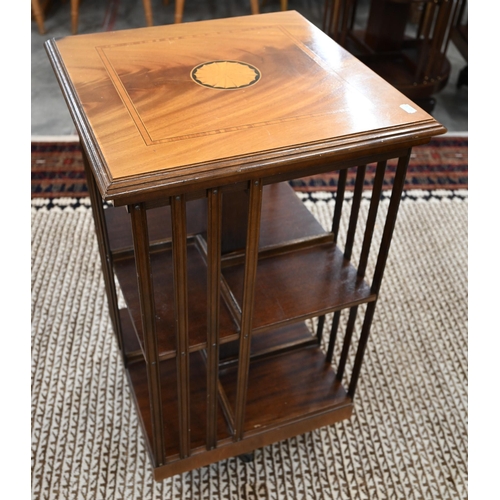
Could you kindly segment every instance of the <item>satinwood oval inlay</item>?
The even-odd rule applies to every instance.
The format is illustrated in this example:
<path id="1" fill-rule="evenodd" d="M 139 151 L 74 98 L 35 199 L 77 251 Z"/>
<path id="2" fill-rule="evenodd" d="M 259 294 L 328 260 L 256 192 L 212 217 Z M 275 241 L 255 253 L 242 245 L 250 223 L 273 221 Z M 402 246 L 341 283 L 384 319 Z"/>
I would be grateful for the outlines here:
<path id="1" fill-rule="evenodd" d="M 202 86 L 215 89 L 232 90 L 244 88 L 251 86 L 258 82 L 261 77 L 260 71 L 255 67 L 247 63 L 237 61 L 223 60 L 206 62 L 198 65 L 191 71 L 191 76 L 194 81 Z"/>

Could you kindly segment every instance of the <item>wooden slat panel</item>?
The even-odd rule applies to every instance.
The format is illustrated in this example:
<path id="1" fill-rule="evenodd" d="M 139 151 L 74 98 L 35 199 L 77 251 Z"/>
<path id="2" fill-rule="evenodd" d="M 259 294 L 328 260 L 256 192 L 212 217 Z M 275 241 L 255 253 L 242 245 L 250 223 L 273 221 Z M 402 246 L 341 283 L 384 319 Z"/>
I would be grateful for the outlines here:
<path id="1" fill-rule="evenodd" d="M 83 152 L 83 160 L 87 184 L 92 205 L 92 211 L 99 250 L 109 309 L 113 327 L 124 362 L 126 361 L 124 355 L 124 343 L 119 311 L 116 287 L 114 279 L 112 252 L 110 246 L 109 230 L 106 224 L 105 212 L 103 206 L 95 180 L 93 176 L 88 158 L 85 152 Z"/>
<path id="2" fill-rule="evenodd" d="M 405 178 L 411 151 L 412 150 L 408 150 L 407 155 L 399 158 L 388 211 L 385 222 L 374 274 L 371 287 L 372 291 L 377 294 L 379 292 L 388 255 L 391 241 L 396 222 L 398 210 L 404 185 Z M 351 398 L 354 398 L 363 358 L 366 347 L 375 309 L 376 302 L 368 304 L 362 329 L 349 385 L 348 392 Z"/>
<path id="3" fill-rule="evenodd" d="M 379 162 L 377 165 L 369 211 L 367 219 L 362 247 L 358 267 L 358 275 L 363 276 L 365 275 L 372 239 L 376 221 L 377 215 L 383 184 L 386 166 L 386 162 Z"/>
<path id="4" fill-rule="evenodd" d="M 153 276 L 154 292 L 156 303 L 156 330 L 160 360 L 175 356 L 176 347 L 175 333 L 175 311 L 173 299 L 174 290 L 173 283 L 172 250 L 151 253 L 151 265 Z M 188 305 L 190 320 L 188 325 L 190 350 L 198 350 L 206 347 L 207 311 L 207 284 L 206 265 L 195 244 L 189 244 L 187 248 L 188 266 L 188 287 L 190 291 L 188 298 Z M 140 320 L 140 313 L 133 259 L 116 260 L 115 267 L 117 276 L 136 328 L 141 339 L 143 335 Z M 220 334 L 223 339 L 237 336 L 238 330 L 224 301 L 220 309 Z"/>

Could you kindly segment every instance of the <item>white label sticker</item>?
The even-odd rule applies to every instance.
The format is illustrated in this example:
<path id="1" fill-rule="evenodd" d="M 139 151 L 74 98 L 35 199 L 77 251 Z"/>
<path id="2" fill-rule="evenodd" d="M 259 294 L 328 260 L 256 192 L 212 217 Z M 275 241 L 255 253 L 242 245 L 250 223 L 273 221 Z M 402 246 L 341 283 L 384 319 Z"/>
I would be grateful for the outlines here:
<path id="1" fill-rule="evenodd" d="M 417 111 L 413 107 L 407 104 L 403 104 L 399 106 L 401 108 L 408 113 L 414 113 Z"/>

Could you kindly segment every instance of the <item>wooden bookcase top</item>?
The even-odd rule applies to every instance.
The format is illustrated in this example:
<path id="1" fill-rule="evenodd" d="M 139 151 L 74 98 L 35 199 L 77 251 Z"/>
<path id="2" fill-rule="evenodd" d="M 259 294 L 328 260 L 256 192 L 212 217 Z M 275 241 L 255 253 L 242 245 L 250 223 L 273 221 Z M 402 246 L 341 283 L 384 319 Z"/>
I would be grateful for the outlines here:
<path id="1" fill-rule="evenodd" d="M 46 42 L 46 49 L 87 153 L 102 196 L 122 204 L 179 192 L 232 183 L 256 177 L 281 173 L 327 161 L 339 161 L 360 156 L 363 151 L 381 151 L 398 146 L 409 147 L 446 131 L 442 125 L 352 56 L 297 12 L 288 11 L 275 13 L 67 37 Z"/>

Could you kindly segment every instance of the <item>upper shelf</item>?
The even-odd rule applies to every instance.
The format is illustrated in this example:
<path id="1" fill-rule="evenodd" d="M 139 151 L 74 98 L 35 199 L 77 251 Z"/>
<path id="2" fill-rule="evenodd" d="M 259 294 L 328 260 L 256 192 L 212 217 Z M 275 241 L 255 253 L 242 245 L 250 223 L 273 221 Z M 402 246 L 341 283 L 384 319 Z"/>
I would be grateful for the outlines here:
<path id="1" fill-rule="evenodd" d="M 376 295 L 372 294 L 367 283 L 357 275 L 357 271 L 343 255 L 336 245 L 330 242 L 259 260 L 257 271 L 252 329 L 256 332 L 262 331 L 289 323 L 297 322 L 311 317 L 318 316 L 340 309 L 376 300 Z M 223 268 L 223 275 L 239 304 L 242 304 L 244 267 L 242 264 Z"/>

